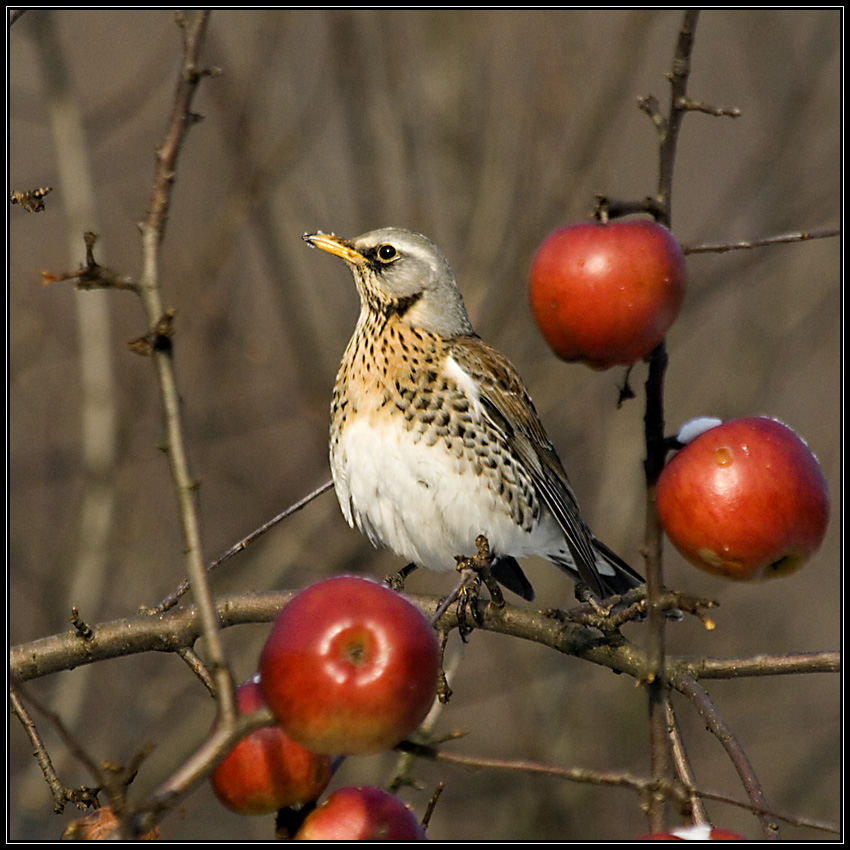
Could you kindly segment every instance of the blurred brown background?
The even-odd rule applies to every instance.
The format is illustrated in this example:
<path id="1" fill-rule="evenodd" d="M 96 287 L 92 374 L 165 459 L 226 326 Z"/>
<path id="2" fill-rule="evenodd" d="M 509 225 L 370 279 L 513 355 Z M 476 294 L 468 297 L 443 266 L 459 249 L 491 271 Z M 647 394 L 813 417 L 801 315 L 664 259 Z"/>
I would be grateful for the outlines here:
<path id="1" fill-rule="evenodd" d="M 667 108 L 669 68 L 682 11 L 214 11 L 203 56 L 224 75 L 203 81 L 194 107 L 206 117 L 190 133 L 179 167 L 161 268 L 166 303 L 177 310 L 176 358 L 194 473 L 198 476 L 206 555 L 209 559 L 327 479 L 327 412 L 335 370 L 356 318 L 357 301 L 347 269 L 303 244 L 301 233 L 321 229 L 349 237 L 388 224 L 424 231 L 443 248 L 455 269 L 476 329 L 509 357 L 523 374 L 595 532 L 639 567 L 643 523 L 641 399 L 615 409 L 622 371 L 595 372 L 556 360 L 538 334 L 527 307 L 526 275 L 535 248 L 553 228 L 588 216 L 597 193 L 633 200 L 655 191 L 657 138 L 636 98 L 653 92 Z M 76 293 L 65 283 L 42 287 L 40 273 L 74 270 L 84 258 L 82 231 L 98 232 L 97 261 L 135 278 L 140 274 L 138 225 L 149 203 L 155 147 L 163 138 L 180 60 L 180 35 L 170 11 L 33 11 L 9 30 L 9 188 L 55 187 L 40 215 L 9 207 L 9 639 L 14 644 L 65 629 L 72 603 L 89 622 L 124 616 L 160 600 L 181 579 L 181 544 L 167 466 L 159 450 L 161 412 L 151 364 L 125 346 L 146 331 L 137 298 L 125 292 Z M 712 633 L 692 620 L 670 627 L 670 653 L 738 656 L 840 648 L 840 241 L 832 240 L 689 258 L 690 292 L 668 339 L 667 419 L 671 430 L 694 415 L 773 415 L 795 428 L 818 454 L 833 491 L 833 520 L 821 553 L 798 574 L 768 585 L 731 585 L 698 573 L 669 550 L 667 583 L 721 600 Z M 686 245 L 838 226 L 840 213 L 841 11 L 715 11 L 701 14 L 689 94 L 714 106 L 741 108 L 739 120 L 689 114 L 681 134 L 673 206 L 674 231 Z M 644 695 L 626 678 L 496 634 L 473 633 L 438 731 L 468 730 L 458 752 L 540 760 L 558 765 L 648 772 Z M 214 710 L 208 695 L 176 657 L 151 655 L 113 661 L 33 683 L 33 692 L 57 710 L 94 758 L 126 761 L 151 740 L 158 744 L 133 786 L 139 795 L 155 786 L 204 737 Z M 840 814 L 840 677 L 815 675 L 707 684 L 710 692 L 750 756 L 772 805 L 835 822 Z M 624 839 L 646 830 L 635 795 L 537 778 L 421 765 L 407 798 L 420 815 L 438 779 L 448 783 L 429 830 L 433 839 Z M 298 586 L 345 569 L 381 576 L 402 565 L 346 527 L 332 494 L 325 495 L 227 565 L 215 579 L 216 592 Z M 57 817 L 20 727 L 10 726 L 10 838 L 55 839 L 75 811 Z M 269 838 L 271 818 L 244 819 L 223 810 L 204 786 L 162 824 L 172 839 Z M 699 783 L 744 797 L 727 758 L 688 705 L 676 701 Z M 230 629 L 224 638 L 240 681 L 253 673 L 265 628 Z M 573 586 L 543 562 L 528 567 L 542 606 L 570 605 Z M 384 782 L 394 763 L 391 756 L 349 761 L 336 782 Z M 42 723 L 47 744 L 67 785 L 92 782 Z M 716 822 L 759 837 L 753 818 L 716 803 L 709 808 Z M 416 575 L 410 591 L 446 592 L 448 576 Z M 823 838 L 823 832 L 785 827 L 784 837 Z M 80 150 L 88 160 L 90 180 L 71 168 Z M 70 101 L 49 94 L 64 71 Z M 631 381 L 640 392 L 645 371 L 638 365 Z M 74 146 L 75 110 L 84 134 Z"/>

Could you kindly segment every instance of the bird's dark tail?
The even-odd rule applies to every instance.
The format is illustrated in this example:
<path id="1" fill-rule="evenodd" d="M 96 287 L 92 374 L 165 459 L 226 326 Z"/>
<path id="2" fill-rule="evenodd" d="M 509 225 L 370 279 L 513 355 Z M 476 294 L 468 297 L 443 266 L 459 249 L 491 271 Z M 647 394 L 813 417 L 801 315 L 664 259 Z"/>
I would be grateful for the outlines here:
<path id="1" fill-rule="evenodd" d="M 635 588 L 645 584 L 645 579 L 627 563 L 601 541 L 594 537 L 593 542 L 594 549 L 597 556 L 596 566 L 607 596 L 616 595 L 622 595 Z"/>
<path id="2" fill-rule="evenodd" d="M 514 557 L 504 557 L 492 562 L 490 569 L 492 576 L 504 587 L 527 601 L 534 601 L 535 594 L 531 584 Z"/>

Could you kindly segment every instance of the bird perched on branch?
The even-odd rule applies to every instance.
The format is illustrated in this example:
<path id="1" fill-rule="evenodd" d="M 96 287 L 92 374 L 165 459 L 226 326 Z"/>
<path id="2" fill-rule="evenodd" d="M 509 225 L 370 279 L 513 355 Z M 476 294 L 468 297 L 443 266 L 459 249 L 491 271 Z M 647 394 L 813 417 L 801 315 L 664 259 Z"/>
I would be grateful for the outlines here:
<path id="1" fill-rule="evenodd" d="M 345 519 L 365 533 L 374 545 L 387 547 L 416 565 L 437 570 L 453 569 L 457 556 L 475 556 L 477 537 L 484 535 L 489 546 L 491 575 L 502 585 L 529 601 L 535 594 L 516 559 L 527 555 L 542 555 L 602 599 L 643 585 L 643 578 L 590 533 L 557 454 L 513 365 L 474 333 L 453 274 L 443 253 L 427 237 L 401 229 L 386 227 L 347 241 L 325 233 L 305 234 L 305 242 L 345 260 L 353 275 L 361 302 L 360 316 L 337 375 L 331 408 L 330 461 L 336 493 Z"/>

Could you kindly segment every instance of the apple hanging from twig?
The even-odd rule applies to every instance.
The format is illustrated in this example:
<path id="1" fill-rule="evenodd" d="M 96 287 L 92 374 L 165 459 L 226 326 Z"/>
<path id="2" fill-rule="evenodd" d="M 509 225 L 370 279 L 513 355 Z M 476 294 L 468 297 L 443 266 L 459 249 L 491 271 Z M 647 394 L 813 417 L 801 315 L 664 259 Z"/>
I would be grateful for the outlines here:
<path id="1" fill-rule="evenodd" d="M 656 503 L 662 526 L 674 546 L 686 559 L 707 572 L 739 580 L 754 580 L 789 574 L 800 568 L 820 548 L 829 520 L 829 499 L 826 481 L 818 461 L 804 441 L 789 426 L 768 417 L 746 417 L 719 424 L 702 431 L 673 456 L 662 471 L 657 484 Z"/>
<path id="2" fill-rule="evenodd" d="M 393 747 L 419 726 L 434 702 L 441 659 L 436 633 L 423 613 L 402 595 L 370 579 L 344 575 L 316 583 L 294 596 L 277 617 L 260 657 L 261 683 L 265 701 L 282 727 L 294 739 L 310 750 L 329 754 L 350 755 L 379 752 Z"/>
<path id="3" fill-rule="evenodd" d="M 550 234 L 539 247 L 532 261 L 529 279 L 529 293 L 532 312 L 539 329 L 556 354 L 567 361 L 579 361 L 597 369 L 633 364 L 650 354 L 663 339 L 680 310 L 686 290 L 687 272 L 683 251 L 670 231 L 651 220 L 636 219 L 599 223 L 586 222 L 563 227 Z"/>

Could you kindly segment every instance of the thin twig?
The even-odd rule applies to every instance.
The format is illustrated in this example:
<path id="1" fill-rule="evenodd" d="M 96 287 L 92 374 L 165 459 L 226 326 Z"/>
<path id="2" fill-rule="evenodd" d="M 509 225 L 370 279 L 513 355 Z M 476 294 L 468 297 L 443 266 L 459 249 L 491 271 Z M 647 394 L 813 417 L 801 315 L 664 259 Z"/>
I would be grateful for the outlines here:
<path id="1" fill-rule="evenodd" d="M 576 782 L 602 786 L 625 787 L 645 793 L 657 786 L 655 780 L 651 778 L 636 776 L 628 772 L 620 771 L 603 771 L 581 768 L 570 768 L 522 759 L 511 759 L 453 753 L 433 746 L 421 745 L 406 741 L 398 745 L 397 750 L 442 763 L 469 768 L 528 773 L 548 776 Z M 688 802 L 682 789 L 671 783 L 667 783 L 661 793 L 676 798 L 683 802 Z"/>
<path id="2" fill-rule="evenodd" d="M 240 552 L 280 522 L 293 515 L 319 496 L 333 488 L 333 481 L 329 480 L 287 508 L 279 514 L 256 529 L 216 559 L 210 566 L 211 570 Z"/>
<path id="3" fill-rule="evenodd" d="M 210 675 L 209 671 L 201 659 L 193 649 L 187 647 L 176 650 L 176 654 L 185 662 L 213 697 L 215 696 L 215 683 Z"/>
<path id="4" fill-rule="evenodd" d="M 426 809 L 421 820 L 421 825 L 426 831 L 429 824 L 437 803 L 445 787 L 445 782 L 440 781 L 428 802 Z"/>
<path id="5" fill-rule="evenodd" d="M 692 795 L 752 811 L 770 820 L 781 820 L 797 826 L 805 826 L 827 832 L 840 833 L 840 828 L 835 824 L 802 817 L 796 814 L 768 808 L 751 800 L 738 800 L 725 794 L 697 788 L 688 788 L 669 782 L 659 784 L 652 778 L 639 776 L 623 771 L 600 771 L 581 768 L 570 768 L 525 760 L 500 758 L 452 753 L 440 748 L 420 745 L 405 740 L 395 749 L 437 762 L 472 769 L 482 769 L 543 775 L 569 781 L 601 786 L 630 788 L 643 795 L 656 791 L 681 804 L 687 806 Z"/>
<path id="6" fill-rule="evenodd" d="M 722 253 L 737 250 L 744 250 L 781 244 L 788 244 L 818 239 L 836 237 L 841 234 L 841 229 L 834 228 L 805 231 L 759 238 L 751 240 L 741 240 L 733 242 L 707 243 L 692 245 L 682 245 L 683 251 L 687 255 L 701 253 Z"/>
<path id="7" fill-rule="evenodd" d="M 683 98 L 678 101 L 677 106 L 681 109 L 687 111 L 694 111 L 701 112 L 716 117 L 724 117 L 737 118 L 741 116 L 741 110 L 736 107 L 715 107 L 702 102 L 693 100 L 688 98 Z"/>
<path id="8" fill-rule="evenodd" d="M 190 792 L 203 781 L 239 740 L 260 728 L 274 724 L 272 716 L 268 708 L 263 708 L 252 714 L 237 716 L 228 724 L 220 723 L 212 730 L 209 736 L 196 750 L 162 785 L 139 806 L 131 818 L 131 832 L 134 837 L 148 832 L 156 825 L 163 814 L 173 808 Z"/>
<path id="9" fill-rule="evenodd" d="M 287 508 L 279 514 L 256 529 L 231 547 L 207 566 L 207 574 L 211 572 L 223 563 L 240 552 L 279 523 L 300 510 L 316 498 L 329 490 L 333 487 L 333 481 L 329 480 L 309 494 Z M 161 614 L 173 607 L 189 589 L 189 581 L 185 578 L 179 586 L 149 612 L 155 614 Z"/>
<path id="10" fill-rule="evenodd" d="M 689 815 L 692 822 L 697 825 L 704 825 L 710 823 L 701 799 L 696 791 L 697 783 L 684 743 L 681 736 L 681 732 L 672 703 L 668 697 L 666 704 L 667 720 L 670 737 L 672 757 L 678 780 L 688 792 Z"/>
<path id="11" fill-rule="evenodd" d="M 762 654 L 745 658 L 720 659 L 716 658 L 704 658 L 690 664 L 688 673 L 696 679 L 724 679 L 820 672 L 827 673 L 841 671 L 841 652 L 827 652 L 795 653 L 779 655 Z"/>
<path id="12" fill-rule="evenodd" d="M 646 680 L 649 700 L 651 757 L 653 776 L 659 781 L 668 777 L 670 768 L 670 757 L 666 716 L 665 645 L 666 615 L 659 604 L 664 592 L 662 564 L 663 535 L 655 501 L 656 482 L 662 466 L 665 452 L 660 447 L 664 439 L 663 388 L 667 362 L 666 346 L 663 340 L 652 353 L 645 387 L 646 405 L 644 422 L 646 450 L 645 473 L 647 487 L 644 552 L 646 568 L 649 637 Z M 655 832 L 661 832 L 665 829 L 662 800 L 656 800 L 657 806 L 649 806 L 650 828 Z"/>
<path id="13" fill-rule="evenodd" d="M 11 689 L 32 706 L 53 726 L 66 748 L 78 762 L 86 768 L 95 780 L 98 789 L 97 793 L 105 796 L 115 813 L 120 825 L 120 832 L 124 832 L 126 825 L 125 811 L 126 805 L 126 790 L 135 777 L 140 762 L 146 755 L 148 750 L 142 751 L 127 769 L 111 763 L 98 764 L 76 739 L 58 714 L 45 706 L 30 693 L 24 689 L 22 683 L 13 679 Z"/>
<path id="14" fill-rule="evenodd" d="M 28 737 L 33 748 L 33 753 L 51 792 L 54 803 L 54 811 L 59 814 L 64 811 L 66 800 L 65 788 L 58 777 L 34 721 L 24 705 L 14 684 L 10 689 L 10 702 L 12 711 L 19 719 Z"/>
<path id="15" fill-rule="evenodd" d="M 218 708 L 223 724 L 232 722 L 236 715 L 233 683 L 218 631 L 219 626 L 203 560 L 196 496 L 197 483 L 189 468 L 179 396 L 174 369 L 172 345 L 152 346 L 150 354 L 156 369 L 162 401 L 166 434 L 165 445 L 178 502 L 183 540 L 186 574 L 201 614 L 212 676 L 215 682 Z M 143 260 L 139 288 L 149 327 L 155 327 L 166 312 L 163 307 L 159 273 L 159 249 L 165 231 L 179 155 L 188 129 L 197 118 L 190 107 L 203 74 L 199 66 L 199 57 L 210 15 L 209 11 L 201 11 L 190 21 L 177 17 L 183 36 L 183 60 L 165 140 L 158 150 L 154 186 L 148 214 L 141 227 Z"/>
<path id="16" fill-rule="evenodd" d="M 705 690 L 686 673 L 676 677 L 675 687 L 690 699 L 705 722 L 708 728 L 720 741 L 742 781 L 745 791 L 758 814 L 765 837 L 772 840 L 780 839 L 778 821 L 769 814 L 770 810 L 765 798 L 763 790 L 752 765 L 726 721 L 722 718 Z"/>
<path id="17" fill-rule="evenodd" d="M 669 228 L 672 220 L 672 201 L 673 179 L 679 133 L 683 117 L 688 111 L 681 106 L 687 102 L 687 89 L 690 72 L 691 55 L 696 27 L 699 17 L 699 9 L 689 9 L 685 12 L 669 77 L 671 86 L 669 114 L 660 140 L 660 162 L 658 188 L 658 200 L 664 211 L 664 217 L 659 221 Z"/>

